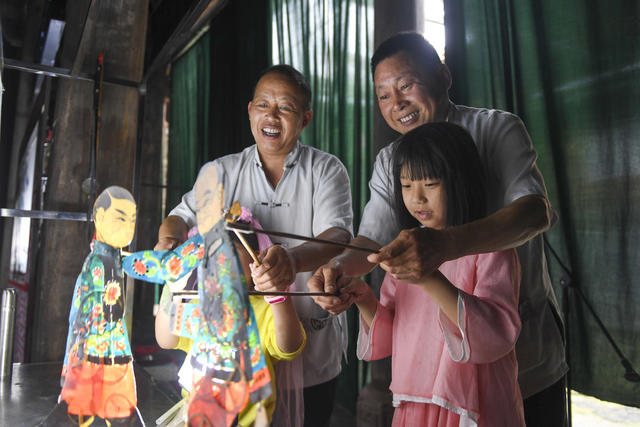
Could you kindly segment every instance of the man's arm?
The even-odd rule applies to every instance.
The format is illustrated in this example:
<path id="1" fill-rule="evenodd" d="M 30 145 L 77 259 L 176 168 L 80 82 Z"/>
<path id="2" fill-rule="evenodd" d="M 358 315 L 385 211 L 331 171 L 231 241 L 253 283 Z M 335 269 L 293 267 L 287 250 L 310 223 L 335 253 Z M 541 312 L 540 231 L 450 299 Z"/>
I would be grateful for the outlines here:
<path id="1" fill-rule="evenodd" d="M 154 250 L 166 250 L 173 249 L 181 244 L 187 239 L 188 231 L 188 227 L 185 221 L 180 216 L 169 215 L 161 224 L 158 231 L 158 241 L 154 247 Z"/>
<path id="2" fill-rule="evenodd" d="M 539 195 L 528 195 L 520 198 L 505 207 L 482 219 L 459 226 L 438 230 L 426 228 L 418 228 L 402 231 L 394 241 L 381 249 L 379 254 L 368 255 L 368 261 L 378 264 L 396 279 L 406 281 L 416 281 L 432 272 L 446 261 L 472 254 L 493 252 L 516 247 L 521 245 L 538 234 L 547 230 L 551 222 L 551 210 L 546 199 Z"/>
<path id="3" fill-rule="evenodd" d="M 312 271 L 326 262 L 341 251 L 340 247 L 311 242 L 306 242 L 288 250 L 279 245 L 275 245 L 262 252 L 259 257 L 261 265 L 252 267 L 252 275 L 256 290 L 265 291 L 277 289 L 284 290 L 295 280 L 295 275 L 299 272 Z M 351 234 L 345 229 L 338 227 L 332 227 L 319 234 L 317 238 L 347 243 Z"/>
<path id="4" fill-rule="evenodd" d="M 528 195 L 520 198 L 505 207 L 482 219 L 454 228 L 454 241 L 463 243 L 462 247 L 449 260 L 472 254 L 493 252 L 517 247 L 525 243 L 537 235 L 549 229 L 552 217 L 551 208 L 546 198 L 539 195 Z"/>
<path id="5" fill-rule="evenodd" d="M 312 242 L 306 242 L 290 250 L 291 254 L 295 264 L 296 271 L 301 272 L 305 272 L 314 270 L 342 251 L 341 247 Z M 342 243 L 348 243 L 351 238 L 351 234 L 345 229 L 337 227 L 333 227 L 317 235 L 319 239 L 336 241 Z"/>
<path id="6" fill-rule="evenodd" d="M 352 210 L 349 177 L 346 169 L 337 157 L 325 153 L 314 160 L 312 168 L 308 170 L 308 178 L 314 182 L 312 200 L 312 206 L 304 207 L 312 211 L 312 230 L 314 237 L 346 243 L 352 238 Z M 261 254 L 263 265 L 254 269 L 252 275 L 257 290 L 264 291 L 276 288 L 280 290 L 286 289 L 293 281 L 296 273 L 301 272 L 312 271 L 342 251 L 342 248 L 313 242 L 306 242 L 289 250 L 276 246 L 270 248 Z"/>

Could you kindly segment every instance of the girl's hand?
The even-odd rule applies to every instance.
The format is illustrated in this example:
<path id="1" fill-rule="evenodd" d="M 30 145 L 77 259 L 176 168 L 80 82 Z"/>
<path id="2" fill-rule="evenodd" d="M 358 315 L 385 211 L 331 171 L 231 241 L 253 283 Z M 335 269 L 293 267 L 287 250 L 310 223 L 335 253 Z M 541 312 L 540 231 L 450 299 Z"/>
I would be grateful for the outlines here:
<path id="1" fill-rule="evenodd" d="M 376 313 L 377 309 L 378 301 L 370 287 L 363 280 L 356 278 L 349 278 L 346 284 L 340 289 L 341 295 L 348 295 L 350 301 L 354 302 L 357 306 L 362 318 L 367 325 L 370 326 Z"/>
<path id="2" fill-rule="evenodd" d="M 333 259 L 329 264 L 320 267 L 308 281 L 307 286 L 310 292 L 326 292 L 333 293 L 338 291 L 337 296 L 312 296 L 313 301 L 324 310 L 336 316 L 350 307 L 353 302 L 349 298 L 349 294 L 339 294 L 341 284 L 345 285 L 348 284 L 348 279 L 345 283 L 345 277 L 340 264 Z"/>
<path id="3" fill-rule="evenodd" d="M 254 263 L 250 265 L 253 282 L 257 291 L 285 291 L 295 280 L 296 271 L 293 259 L 286 249 L 279 245 L 274 245 L 257 255 L 261 263 L 259 266 Z"/>
<path id="4" fill-rule="evenodd" d="M 363 301 L 368 298 L 375 297 L 372 290 L 365 282 L 360 279 L 356 278 L 345 278 L 338 282 L 340 289 L 339 291 L 341 296 L 346 295 L 351 303 L 355 303 L 357 304 Z"/>

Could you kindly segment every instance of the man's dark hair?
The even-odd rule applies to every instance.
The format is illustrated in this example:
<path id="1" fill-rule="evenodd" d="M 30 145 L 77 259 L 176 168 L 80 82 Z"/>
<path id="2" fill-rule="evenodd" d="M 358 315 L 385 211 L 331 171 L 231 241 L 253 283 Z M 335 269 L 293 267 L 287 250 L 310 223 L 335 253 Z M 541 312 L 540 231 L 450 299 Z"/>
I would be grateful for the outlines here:
<path id="1" fill-rule="evenodd" d="M 293 67 L 285 64 L 279 64 L 268 67 L 260 73 L 256 81 L 253 92 L 255 95 L 255 90 L 260 79 L 264 76 L 271 73 L 277 73 L 285 77 L 293 84 L 297 87 L 302 95 L 303 105 L 305 111 L 311 109 L 312 90 L 309 83 L 305 76 Z"/>
<path id="2" fill-rule="evenodd" d="M 405 52 L 423 69 L 427 71 L 436 69 L 442 63 L 435 49 L 421 34 L 414 32 L 401 32 L 382 42 L 375 51 L 371 59 L 371 71 L 373 76 L 378 64 L 383 60 L 395 55 L 400 52 Z"/>
<path id="3" fill-rule="evenodd" d="M 375 51 L 371 59 L 370 65 L 373 79 L 376 69 L 380 62 L 399 53 L 405 53 L 419 72 L 423 75 L 424 81 L 433 97 L 440 98 L 448 89 L 448 82 L 444 80 L 442 69 L 442 62 L 435 49 L 421 34 L 414 32 L 400 32 L 381 43 Z"/>
<path id="4" fill-rule="evenodd" d="M 417 219 L 411 216 L 404 203 L 400 181 L 401 173 L 410 180 L 439 179 L 446 193 L 446 226 L 456 226 L 482 218 L 486 215 L 485 173 L 475 143 L 467 131 L 460 126 L 446 122 L 437 122 L 422 125 L 403 135 L 394 149 L 393 158 L 393 173 L 396 211 L 402 228 L 412 228 L 420 225 Z"/>

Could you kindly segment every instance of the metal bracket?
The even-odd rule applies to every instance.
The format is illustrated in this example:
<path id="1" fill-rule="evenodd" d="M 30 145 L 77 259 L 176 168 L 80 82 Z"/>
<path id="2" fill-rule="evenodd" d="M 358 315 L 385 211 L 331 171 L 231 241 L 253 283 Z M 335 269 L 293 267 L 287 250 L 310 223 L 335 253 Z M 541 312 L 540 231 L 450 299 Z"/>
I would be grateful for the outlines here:
<path id="1" fill-rule="evenodd" d="M 87 222 L 92 220 L 87 213 L 66 212 L 54 211 L 27 210 L 0 208 L 0 217 L 22 217 L 38 219 L 57 220 L 61 220 L 82 221 Z"/>

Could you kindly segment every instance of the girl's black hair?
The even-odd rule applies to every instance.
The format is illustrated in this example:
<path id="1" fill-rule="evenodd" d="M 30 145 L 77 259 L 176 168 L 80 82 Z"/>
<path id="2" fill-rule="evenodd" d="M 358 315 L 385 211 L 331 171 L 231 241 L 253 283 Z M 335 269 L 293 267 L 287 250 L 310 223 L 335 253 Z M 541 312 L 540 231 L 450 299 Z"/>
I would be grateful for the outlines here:
<path id="1" fill-rule="evenodd" d="M 243 236 L 248 245 L 256 254 L 261 251 L 259 249 L 259 244 L 256 233 L 242 233 Z M 233 231 L 232 233 L 229 233 L 231 237 L 231 241 L 243 247 L 243 250 L 245 250 L 243 244 Z M 238 220 L 239 223 L 246 225 L 250 225 L 250 223 L 244 221 Z"/>
<path id="2" fill-rule="evenodd" d="M 396 210 L 402 228 L 412 228 L 421 225 L 408 211 L 403 201 L 400 180 L 401 173 L 411 180 L 434 179 L 441 180 L 446 196 L 446 226 L 456 226 L 482 218 L 486 215 L 485 173 L 474 141 L 467 131 L 460 126 L 445 122 L 428 123 L 412 130 L 401 137 L 394 150 L 393 157 L 393 174 Z"/>

